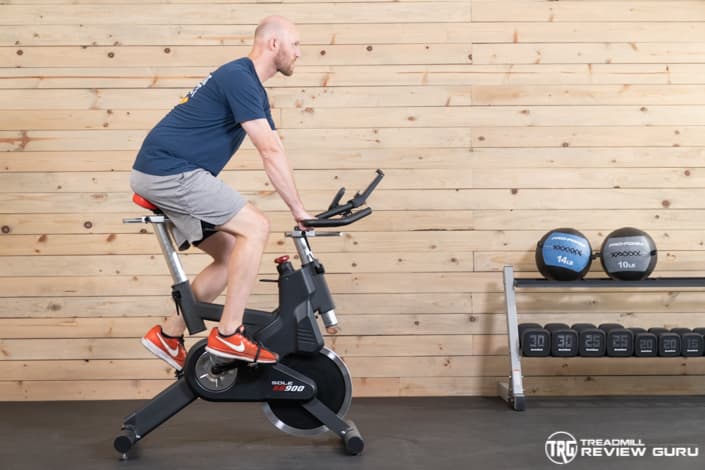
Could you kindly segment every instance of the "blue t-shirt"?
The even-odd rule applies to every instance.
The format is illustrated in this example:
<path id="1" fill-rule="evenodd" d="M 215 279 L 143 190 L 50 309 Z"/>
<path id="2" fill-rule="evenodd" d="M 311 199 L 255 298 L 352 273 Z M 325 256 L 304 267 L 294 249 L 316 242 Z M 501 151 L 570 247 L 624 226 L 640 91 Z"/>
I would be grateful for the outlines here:
<path id="1" fill-rule="evenodd" d="M 246 135 L 240 123 L 251 120 L 265 118 L 274 130 L 267 93 L 257 75 L 252 61 L 245 57 L 223 65 L 203 80 L 151 130 L 145 139 L 132 168 L 144 173 L 160 176 L 171 175 L 202 168 L 215 176 L 220 172 L 240 146 Z"/>

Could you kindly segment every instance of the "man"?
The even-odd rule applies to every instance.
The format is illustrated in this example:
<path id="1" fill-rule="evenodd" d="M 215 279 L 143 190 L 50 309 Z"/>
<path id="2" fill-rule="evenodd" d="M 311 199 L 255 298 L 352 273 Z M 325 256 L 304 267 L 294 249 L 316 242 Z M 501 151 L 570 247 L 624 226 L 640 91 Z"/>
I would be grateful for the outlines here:
<path id="1" fill-rule="evenodd" d="M 163 210 L 173 223 L 175 239 L 180 246 L 191 243 L 210 255 L 214 260 L 197 275 L 192 284 L 194 294 L 199 301 L 212 302 L 227 286 L 225 304 L 219 325 L 210 332 L 206 349 L 212 354 L 222 357 L 260 363 L 276 363 L 277 355 L 252 341 L 241 323 L 247 299 L 254 285 L 269 233 L 269 220 L 238 193 L 216 177 L 239 147 L 246 134 L 250 138 L 261 156 L 266 174 L 289 209 L 299 227 L 303 227 L 302 221 L 313 218 L 304 208 L 294 182 L 291 168 L 271 117 L 267 94 L 262 84 L 278 72 L 290 77 L 301 53 L 298 33 L 293 22 L 278 16 L 264 18 L 256 29 L 253 46 L 248 56 L 223 65 L 207 77 L 167 114 L 147 136 L 136 158 L 130 181 L 133 190 Z M 142 339 L 143 346 L 178 370 L 184 367 L 186 352 L 183 343 L 184 321 L 179 315 L 171 315 L 162 326 L 156 325 Z"/>

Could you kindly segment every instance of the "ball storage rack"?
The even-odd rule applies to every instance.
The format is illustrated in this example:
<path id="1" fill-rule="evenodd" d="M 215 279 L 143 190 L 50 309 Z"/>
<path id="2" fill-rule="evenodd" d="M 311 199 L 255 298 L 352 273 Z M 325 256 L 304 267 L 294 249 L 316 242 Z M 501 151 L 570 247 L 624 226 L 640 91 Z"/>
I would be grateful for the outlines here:
<path id="1" fill-rule="evenodd" d="M 643 280 L 633 281 L 614 280 L 609 278 L 593 278 L 570 281 L 555 281 L 538 278 L 515 278 L 513 266 L 503 266 L 503 283 L 505 299 L 510 373 L 507 382 L 498 382 L 497 387 L 497 393 L 512 408 L 517 411 L 524 411 L 526 407 L 526 398 L 524 392 L 518 326 L 516 299 L 517 289 L 539 289 L 543 288 L 558 289 L 579 289 L 640 288 L 664 289 L 679 288 L 705 288 L 705 277 L 682 277 L 648 278 Z"/>

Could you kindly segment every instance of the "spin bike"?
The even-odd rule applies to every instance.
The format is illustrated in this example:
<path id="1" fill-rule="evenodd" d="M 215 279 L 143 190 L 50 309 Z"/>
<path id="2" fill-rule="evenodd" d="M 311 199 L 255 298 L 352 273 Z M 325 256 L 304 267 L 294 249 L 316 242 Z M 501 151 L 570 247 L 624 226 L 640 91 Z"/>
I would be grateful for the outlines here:
<path id="1" fill-rule="evenodd" d="M 352 382 L 347 366 L 336 353 L 325 347 L 316 314 L 320 315 L 326 328 L 335 328 L 338 324 L 331 295 L 324 276 L 324 267 L 314 256 L 308 239 L 317 236 L 340 236 L 340 232 L 301 231 L 296 228 L 285 235 L 293 240 L 302 264 L 300 269 L 295 269 L 287 256 L 277 257 L 279 307 L 272 312 L 245 309 L 243 322 L 251 338 L 280 356 L 278 364 L 255 364 L 216 357 L 206 351 L 207 338 L 200 341 L 189 349 L 184 369 L 176 374 L 176 381 L 160 393 L 139 410 L 125 418 L 121 432 L 114 441 L 114 448 L 126 459 L 129 450 L 149 433 L 198 398 L 216 402 L 263 402 L 264 414 L 276 428 L 293 435 L 310 436 L 331 430 L 342 439 L 346 452 L 354 456 L 363 451 L 364 441 L 355 424 L 343 419 L 351 406 Z M 219 321 L 223 305 L 196 301 L 169 233 L 170 222 L 158 208 L 136 194 L 132 199 L 138 204 L 153 211 L 154 215 L 125 219 L 123 223 L 149 223 L 153 226 L 173 280 L 172 295 L 191 335 L 205 330 L 204 320 Z M 310 228 L 336 227 L 351 224 L 371 214 L 371 207 L 355 210 L 363 205 L 384 176 L 382 170 L 377 170 L 377 175 L 368 187 L 344 204 L 339 203 L 346 190 L 341 187 L 326 212 L 316 215 L 317 219 L 303 222 Z"/>

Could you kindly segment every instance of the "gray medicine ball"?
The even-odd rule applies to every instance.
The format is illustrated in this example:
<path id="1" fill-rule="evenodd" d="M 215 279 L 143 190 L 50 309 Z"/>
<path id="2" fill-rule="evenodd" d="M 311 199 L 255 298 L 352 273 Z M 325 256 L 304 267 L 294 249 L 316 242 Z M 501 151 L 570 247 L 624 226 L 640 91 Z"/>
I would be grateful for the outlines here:
<path id="1" fill-rule="evenodd" d="M 639 229 L 631 227 L 625 227 L 616 230 L 609 234 L 604 241 L 601 248 L 600 257 L 603 268 L 610 278 L 617 280 L 642 280 L 648 277 L 655 268 L 657 260 L 657 250 L 653 239 L 645 232 Z"/>

